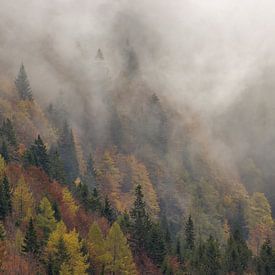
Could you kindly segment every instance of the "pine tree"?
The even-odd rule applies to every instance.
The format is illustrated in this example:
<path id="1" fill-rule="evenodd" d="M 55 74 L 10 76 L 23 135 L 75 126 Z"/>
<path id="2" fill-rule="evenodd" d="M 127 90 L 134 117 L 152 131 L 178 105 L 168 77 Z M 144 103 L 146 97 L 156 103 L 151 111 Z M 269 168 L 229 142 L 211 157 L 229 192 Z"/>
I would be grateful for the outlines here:
<path id="1" fill-rule="evenodd" d="M 272 248 L 272 244 L 270 239 L 267 239 L 264 243 L 261 248 L 260 255 L 257 259 L 257 273 L 260 275 L 270 275 L 275 274 L 275 252 Z"/>
<path id="2" fill-rule="evenodd" d="M 221 255 L 219 245 L 217 241 L 211 236 L 210 236 L 206 243 L 205 248 L 205 254 L 203 258 L 204 260 L 204 267 L 203 265 L 204 274 L 209 275 L 218 275 L 220 271 L 221 265 Z"/>
<path id="3" fill-rule="evenodd" d="M 18 75 L 15 81 L 15 83 L 19 96 L 21 100 L 27 100 L 32 101 L 33 99 L 32 92 L 28 79 L 25 69 L 23 64 L 22 64 L 19 71 Z"/>
<path id="4" fill-rule="evenodd" d="M 56 201 L 55 200 L 53 204 L 54 218 L 57 219 L 55 220 L 59 222 L 61 219 L 61 215 L 59 207 Z"/>
<path id="5" fill-rule="evenodd" d="M 94 161 L 91 154 L 90 154 L 87 161 L 87 172 L 85 176 L 85 181 L 89 186 L 94 187 L 96 186 L 96 171 L 94 165 Z"/>
<path id="6" fill-rule="evenodd" d="M 3 179 L 3 184 L 2 182 L 3 188 L 3 190 L 5 198 L 7 210 L 7 213 L 10 214 L 12 213 L 12 193 L 8 179 L 6 175 L 5 175 Z"/>
<path id="7" fill-rule="evenodd" d="M 127 274 L 132 275 L 137 274 L 136 269 L 130 249 L 127 243 L 127 240 L 123 234 L 119 225 L 116 221 L 110 229 L 106 239 L 106 247 L 110 255 L 108 263 L 106 265 L 106 271 L 112 274 Z"/>
<path id="8" fill-rule="evenodd" d="M 96 188 L 94 188 L 92 193 L 89 199 L 89 207 L 93 212 L 97 211 L 101 212 L 103 208 L 101 201 L 101 199 Z"/>
<path id="9" fill-rule="evenodd" d="M 162 263 L 164 259 L 166 252 L 166 248 L 163 233 L 162 233 L 159 225 L 153 225 L 150 231 L 146 245 L 146 250 L 148 251 L 148 255 L 153 261 L 157 266 L 161 266 Z"/>
<path id="10" fill-rule="evenodd" d="M 67 176 L 69 182 L 73 182 L 77 177 L 79 173 L 79 167 L 77 159 L 75 145 L 72 132 L 67 123 L 68 122 L 65 122 L 60 136 L 58 144 L 59 148 L 60 156 L 64 164 L 64 169 Z"/>
<path id="11" fill-rule="evenodd" d="M 143 197 L 142 189 L 141 185 L 137 185 L 136 189 L 135 190 L 135 197 L 134 205 L 130 212 L 131 220 L 131 230 L 132 240 L 135 245 L 138 249 L 143 249 L 146 244 L 146 243 L 148 236 L 148 232 L 150 232 L 151 224 L 151 222 L 146 210 L 146 206 Z"/>
<path id="12" fill-rule="evenodd" d="M 33 220 L 34 219 L 30 218 L 28 227 L 26 233 L 23 243 L 22 248 L 22 252 L 25 253 L 37 254 L 39 249 L 39 247 L 36 232 L 33 224 Z"/>
<path id="13" fill-rule="evenodd" d="M 35 141 L 34 144 L 34 152 L 36 155 L 37 160 L 38 162 L 38 166 L 40 166 L 48 175 L 50 171 L 50 164 L 49 157 L 47 151 L 47 149 L 45 145 L 40 136 L 39 134 L 38 137 Z"/>
<path id="14" fill-rule="evenodd" d="M 80 182 L 77 187 L 77 193 L 80 200 L 83 205 L 84 205 L 85 209 L 88 209 L 90 201 L 90 193 L 88 187 L 85 183 Z"/>
<path id="15" fill-rule="evenodd" d="M 5 141 L 3 141 L 2 144 L 0 153 L 4 159 L 6 163 L 8 163 L 10 159 L 9 155 L 8 148 Z"/>
<path id="16" fill-rule="evenodd" d="M 103 208 L 102 210 L 102 214 L 111 224 L 116 218 L 116 214 L 107 196 L 106 195 L 104 202 Z"/>
<path id="17" fill-rule="evenodd" d="M 232 234 L 231 234 L 228 240 L 225 253 L 224 265 L 226 270 L 224 271 L 229 272 L 234 272 L 238 274 L 243 274 L 247 267 L 251 257 L 251 252 L 248 248 L 246 243 L 242 236 L 241 232 L 238 230 L 234 230 L 236 231 Z"/>
<path id="18" fill-rule="evenodd" d="M 186 223 L 185 228 L 185 238 L 186 248 L 190 250 L 193 250 L 195 241 L 194 226 L 193 221 L 190 215 Z"/>
<path id="19" fill-rule="evenodd" d="M 5 175 L 0 186 L 0 219 L 3 220 L 5 219 L 7 215 L 11 214 L 12 208 L 11 196 L 11 192 L 8 180 L 6 176 L 7 175 Z"/>
<path id="20" fill-rule="evenodd" d="M 64 168 L 64 165 L 59 153 L 57 152 L 59 151 L 55 150 L 51 152 L 49 157 L 50 159 L 50 174 L 51 178 L 58 181 L 59 183 L 64 184 L 66 183 L 66 176 Z"/>
<path id="21" fill-rule="evenodd" d="M 17 141 L 15 131 L 12 123 L 10 119 L 8 118 L 5 120 L 4 120 L 2 125 L 1 132 L 2 135 L 5 139 L 8 144 L 14 147 L 17 147 Z"/>

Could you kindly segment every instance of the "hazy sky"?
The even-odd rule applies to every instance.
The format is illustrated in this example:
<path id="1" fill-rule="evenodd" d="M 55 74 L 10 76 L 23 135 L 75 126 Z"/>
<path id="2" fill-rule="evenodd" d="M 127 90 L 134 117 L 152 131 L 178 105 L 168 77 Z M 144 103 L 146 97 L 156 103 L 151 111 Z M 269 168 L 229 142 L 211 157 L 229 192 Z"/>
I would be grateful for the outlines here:
<path id="1" fill-rule="evenodd" d="M 28 71 L 34 91 L 39 91 L 41 98 L 48 99 L 61 90 L 71 90 L 81 82 L 86 82 L 85 89 L 89 86 L 90 73 L 94 70 L 94 58 L 97 48 L 102 48 L 111 71 L 114 75 L 120 71 L 123 65 L 123 51 L 126 41 L 130 42 L 138 57 L 141 70 L 148 81 L 163 93 L 179 102 L 192 102 L 197 109 L 210 114 L 221 110 L 231 102 L 244 88 L 247 80 L 268 63 L 272 64 L 275 59 L 275 2 L 271 0 L 171 0 L 141 0 L 137 1 L 115 0 L 54 0 L 50 1 L 36 0 L 0 0 L 0 63 L 11 76 L 16 75 L 19 65 L 23 60 Z"/>

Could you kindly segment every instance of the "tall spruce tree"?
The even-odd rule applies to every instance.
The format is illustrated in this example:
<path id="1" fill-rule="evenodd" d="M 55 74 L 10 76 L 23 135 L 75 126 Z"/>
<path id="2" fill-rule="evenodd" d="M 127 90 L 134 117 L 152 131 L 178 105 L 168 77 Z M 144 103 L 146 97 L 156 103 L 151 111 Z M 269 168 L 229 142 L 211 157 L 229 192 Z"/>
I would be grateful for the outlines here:
<path id="1" fill-rule="evenodd" d="M 237 274 L 243 274 L 246 269 L 247 269 L 249 262 L 251 258 L 251 252 L 242 236 L 241 232 L 239 230 L 235 230 L 233 234 L 231 234 L 228 240 L 225 252 L 224 267 L 225 265 L 225 272 L 234 272 Z"/>
<path id="2" fill-rule="evenodd" d="M 270 239 L 267 239 L 263 244 L 261 248 L 260 254 L 258 258 L 257 259 L 257 274 L 262 275 L 270 275 L 275 274 L 275 252 L 272 247 L 272 244 Z"/>
<path id="3" fill-rule="evenodd" d="M 32 91 L 30 86 L 29 82 L 25 69 L 24 65 L 22 64 L 19 71 L 17 78 L 16 77 L 15 83 L 19 96 L 21 100 L 27 100 L 32 101 L 33 99 Z"/>
<path id="4" fill-rule="evenodd" d="M 131 230 L 132 240 L 134 244 L 139 250 L 143 248 L 146 244 L 146 242 L 148 239 L 148 233 L 150 232 L 151 226 L 151 221 L 148 214 L 146 210 L 146 206 L 143 197 L 142 188 L 140 184 L 139 183 L 136 187 L 135 192 L 135 198 L 134 205 L 130 212 L 131 220 Z"/>
<path id="5" fill-rule="evenodd" d="M 52 150 L 54 151 L 51 151 L 49 156 L 50 160 L 50 174 L 51 178 L 58 181 L 59 183 L 64 184 L 66 183 L 66 176 L 64 168 L 64 164 L 62 160 L 58 151 L 56 150 Z"/>
<path id="6" fill-rule="evenodd" d="M 30 253 L 35 255 L 38 254 L 39 248 L 36 231 L 35 230 L 33 223 L 33 219 L 31 218 L 30 218 L 26 233 L 22 246 L 22 252 L 25 253 Z"/>
<path id="7" fill-rule="evenodd" d="M 189 215 L 188 219 L 185 225 L 185 240 L 186 248 L 190 250 L 193 250 L 195 243 L 195 241 L 194 226 L 193 221 L 191 215 Z"/>
<path id="8" fill-rule="evenodd" d="M 64 169 L 67 176 L 68 181 L 71 182 L 75 180 L 79 174 L 79 167 L 77 159 L 75 145 L 72 131 L 69 127 L 68 123 L 66 121 L 63 126 L 63 128 L 61 132 L 58 144 L 60 155 L 61 158 L 64 164 Z"/>
<path id="9" fill-rule="evenodd" d="M 5 121 L 4 119 L 1 129 L 1 134 L 4 138 L 6 142 L 10 145 L 14 147 L 17 147 L 17 140 L 14 128 L 12 122 L 8 117 Z"/>
<path id="10" fill-rule="evenodd" d="M 114 222 L 116 218 L 116 214 L 115 211 L 112 206 L 108 198 L 108 196 L 106 196 L 104 202 L 103 208 L 102 210 L 102 214 L 110 223 Z"/>
<path id="11" fill-rule="evenodd" d="M 7 145 L 5 141 L 2 142 L 1 150 L 0 152 L 6 163 L 8 163 L 10 159 Z"/>
<path id="12" fill-rule="evenodd" d="M 10 186 L 7 178 L 6 175 L 5 175 L 0 186 L 0 219 L 3 220 L 5 219 L 7 215 L 11 214 L 12 210 L 11 193 Z"/>

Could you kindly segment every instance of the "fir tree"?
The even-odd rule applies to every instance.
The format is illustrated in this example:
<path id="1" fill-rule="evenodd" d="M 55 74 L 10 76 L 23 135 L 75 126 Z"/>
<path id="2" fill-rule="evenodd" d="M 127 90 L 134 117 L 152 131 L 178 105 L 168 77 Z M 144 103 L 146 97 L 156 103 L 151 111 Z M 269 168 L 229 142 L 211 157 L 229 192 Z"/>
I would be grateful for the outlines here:
<path id="1" fill-rule="evenodd" d="M 23 64 L 22 64 L 19 71 L 18 75 L 15 81 L 15 83 L 19 96 L 21 100 L 27 100 L 32 101 L 33 99 L 32 91 L 30 86 L 26 72 Z"/>
<path id="2" fill-rule="evenodd" d="M 67 176 L 67 178 L 69 182 L 73 182 L 77 177 L 79 173 L 79 168 L 76 153 L 75 145 L 72 131 L 69 127 L 67 123 L 68 122 L 65 122 L 60 136 L 58 144 L 59 148 L 60 156 L 64 164 L 64 169 Z"/>
<path id="3" fill-rule="evenodd" d="M 3 179 L 3 188 L 6 204 L 7 209 L 7 213 L 10 214 L 12 213 L 12 193 L 8 179 L 6 175 L 5 175 Z"/>
<path id="4" fill-rule="evenodd" d="M 2 135 L 5 139 L 8 144 L 14 147 L 17 147 L 17 141 L 15 131 L 12 123 L 10 119 L 8 118 L 5 120 L 4 120 L 2 125 L 1 132 Z"/>
<path id="5" fill-rule="evenodd" d="M 94 188 L 92 193 L 89 198 L 89 209 L 90 209 L 95 212 L 96 211 L 97 211 L 101 212 L 103 207 L 101 201 L 101 199 L 97 190 L 97 188 Z"/>
<path id="6" fill-rule="evenodd" d="M 10 159 L 9 155 L 8 148 L 5 141 L 3 141 L 2 144 L 1 148 L 1 152 L 0 152 L 6 163 L 8 163 Z"/>
<path id="7" fill-rule="evenodd" d="M 3 220 L 5 219 L 8 214 L 11 214 L 12 210 L 11 193 L 10 186 L 7 178 L 6 175 L 5 175 L 0 186 L 0 219 Z"/>
<path id="8" fill-rule="evenodd" d="M 80 182 L 78 186 L 77 187 L 77 193 L 79 198 L 81 202 L 84 206 L 87 210 L 88 209 L 90 201 L 89 198 L 90 200 L 90 195 L 88 187 L 85 183 Z"/>
<path id="9" fill-rule="evenodd" d="M 116 214 L 107 196 L 106 195 L 104 202 L 103 208 L 102 210 L 102 214 L 111 224 L 116 218 Z"/>
<path id="10" fill-rule="evenodd" d="M 163 233 L 162 233 L 160 228 L 159 225 L 153 225 L 150 231 L 148 239 L 146 243 L 146 249 L 148 252 L 149 257 L 150 257 L 157 266 L 161 266 L 162 263 L 164 259 L 166 253 L 166 249 L 165 244 Z"/>
<path id="11" fill-rule="evenodd" d="M 257 273 L 260 275 L 270 275 L 275 274 L 275 252 L 272 248 L 271 240 L 269 239 L 267 239 L 264 243 L 261 248 L 260 255 L 257 260 Z"/>
<path id="12" fill-rule="evenodd" d="M 134 205 L 130 212 L 131 220 L 131 226 L 132 240 L 135 245 L 139 249 L 143 248 L 145 246 L 151 226 L 151 222 L 146 210 L 146 206 L 143 197 L 142 189 L 141 185 L 137 185 L 136 189 L 135 190 L 135 197 Z"/>
<path id="13" fill-rule="evenodd" d="M 193 250 L 195 241 L 194 226 L 193 221 L 190 215 L 186 223 L 185 228 L 185 238 L 186 248 L 190 250 Z"/>
<path id="14" fill-rule="evenodd" d="M 59 183 L 64 184 L 66 183 L 66 176 L 64 168 L 64 165 L 59 153 L 57 152 L 59 151 L 55 150 L 51 152 L 49 157 L 50 159 L 50 174 L 51 178 L 58 181 Z"/>
<path id="15" fill-rule="evenodd" d="M 50 171 L 50 164 L 49 157 L 47 151 L 47 149 L 45 145 L 40 136 L 39 134 L 38 137 L 35 141 L 34 146 L 34 152 L 36 155 L 37 160 L 38 162 L 38 166 L 40 166 L 48 175 Z"/>
<path id="16" fill-rule="evenodd" d="M 228 240 L 225 253 L 224 265 L 225 265 L 226 272 L 234 272 L 238 274 L 243 274 L 247 267 L 251 257 L 251 252 L 248 248 L 246 243 L 242 236 L 242 235 L 239 230 L 234 230 L 236 231 L 232 234 L 231 234 Z"/>
<path id="17" fill-rule="evenodd" d="M 33 220 L 32 217 L 29 221 L 28 227 L 26 233 L 22 246 L 22 252 L 25 253 L 37 254 L 38 252 L 39 247 L 36 232 L 33 224 Z"/>
<path id="18" fill-rule="evenodd" d="M 53 204 L 54 218 L 57 220 L 55 221 L 60 221 L 61 219 L 61 215 L 59 207 L 56 201 L 55 200 Z"/>

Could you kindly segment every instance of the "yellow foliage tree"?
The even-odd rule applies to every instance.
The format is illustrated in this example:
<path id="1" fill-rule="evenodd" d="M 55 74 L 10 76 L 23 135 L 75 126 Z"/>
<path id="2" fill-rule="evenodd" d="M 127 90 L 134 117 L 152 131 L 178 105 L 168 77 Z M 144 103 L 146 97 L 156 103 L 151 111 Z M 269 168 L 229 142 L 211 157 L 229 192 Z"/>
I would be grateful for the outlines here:
<path id="1" fill-rule="evenodd" d="M 90 258 L 94 266 L 98 273 L 99 274 L 104 274 L 104 272 L 105 266 L 108 261 L 110 261 L 110 254 L 107 253 L 106 244 L 102 233 L 100 228 L 96 222 L 94 222 L 90 228 L 87 239 Z"/>
<path id="2" fill-rule="evenodd" d="M 63 191 L 63 201 L 67 206 L 69 210 L 71 215 L 74 216 L 75 216 L 78 209 L 79 208 L 77 204 L 76 204 L 74 199 L 72 195 L 68 189 L 66 188 L 64 188 Z"/>
<path id="3" fill-rule="evenodd" d="M 120 228 L 119 223 L 115 222 L 110 229 L 106 239 L 106 247 L 109 254 L 109 260 L 106 266 L 106 270 L 114 274 L 118 274 L 133 275 L 137 274 L 136 268 L 132 256 L 131 251 L 127 243 L 127 240 Z"/>
<path id="4" fill-rule="evenodd" d="M 65 248 L 68 254 L 67 259 L 61 264 L 60 274 L 66 275 L 68 274 L 72 275 L 76 275 L 80 274 L 82 275 L 87 274 L 86 271 L 89 266 L 87 263 L 87 256 L 82 254 L 82 241 L 79 241 L 79 236 L 75 229 L 70 232 L 67 232 L 67 229 L 64 223 L 62 221 L 57 224 L 56 228 L 50 235 L 46 248 L 46 254 L 49 258 L 54 255 L 58 252 L 58 245 L 61 238 L 64 242 Z"/>
<path id="5" fill-rule="evenodd" d="M 16 187 L 13 193 L 12 199 L 13 207 L 14 214 L 18 221 L 18 222 L 25 221 L 29 220 L 33 214 L 34 204 L 34 202 L 32 194 L 30 190 L 29 191 L 29 187 L 25 181 L 24 177 L 21 177 L 18 182 Z"/>

